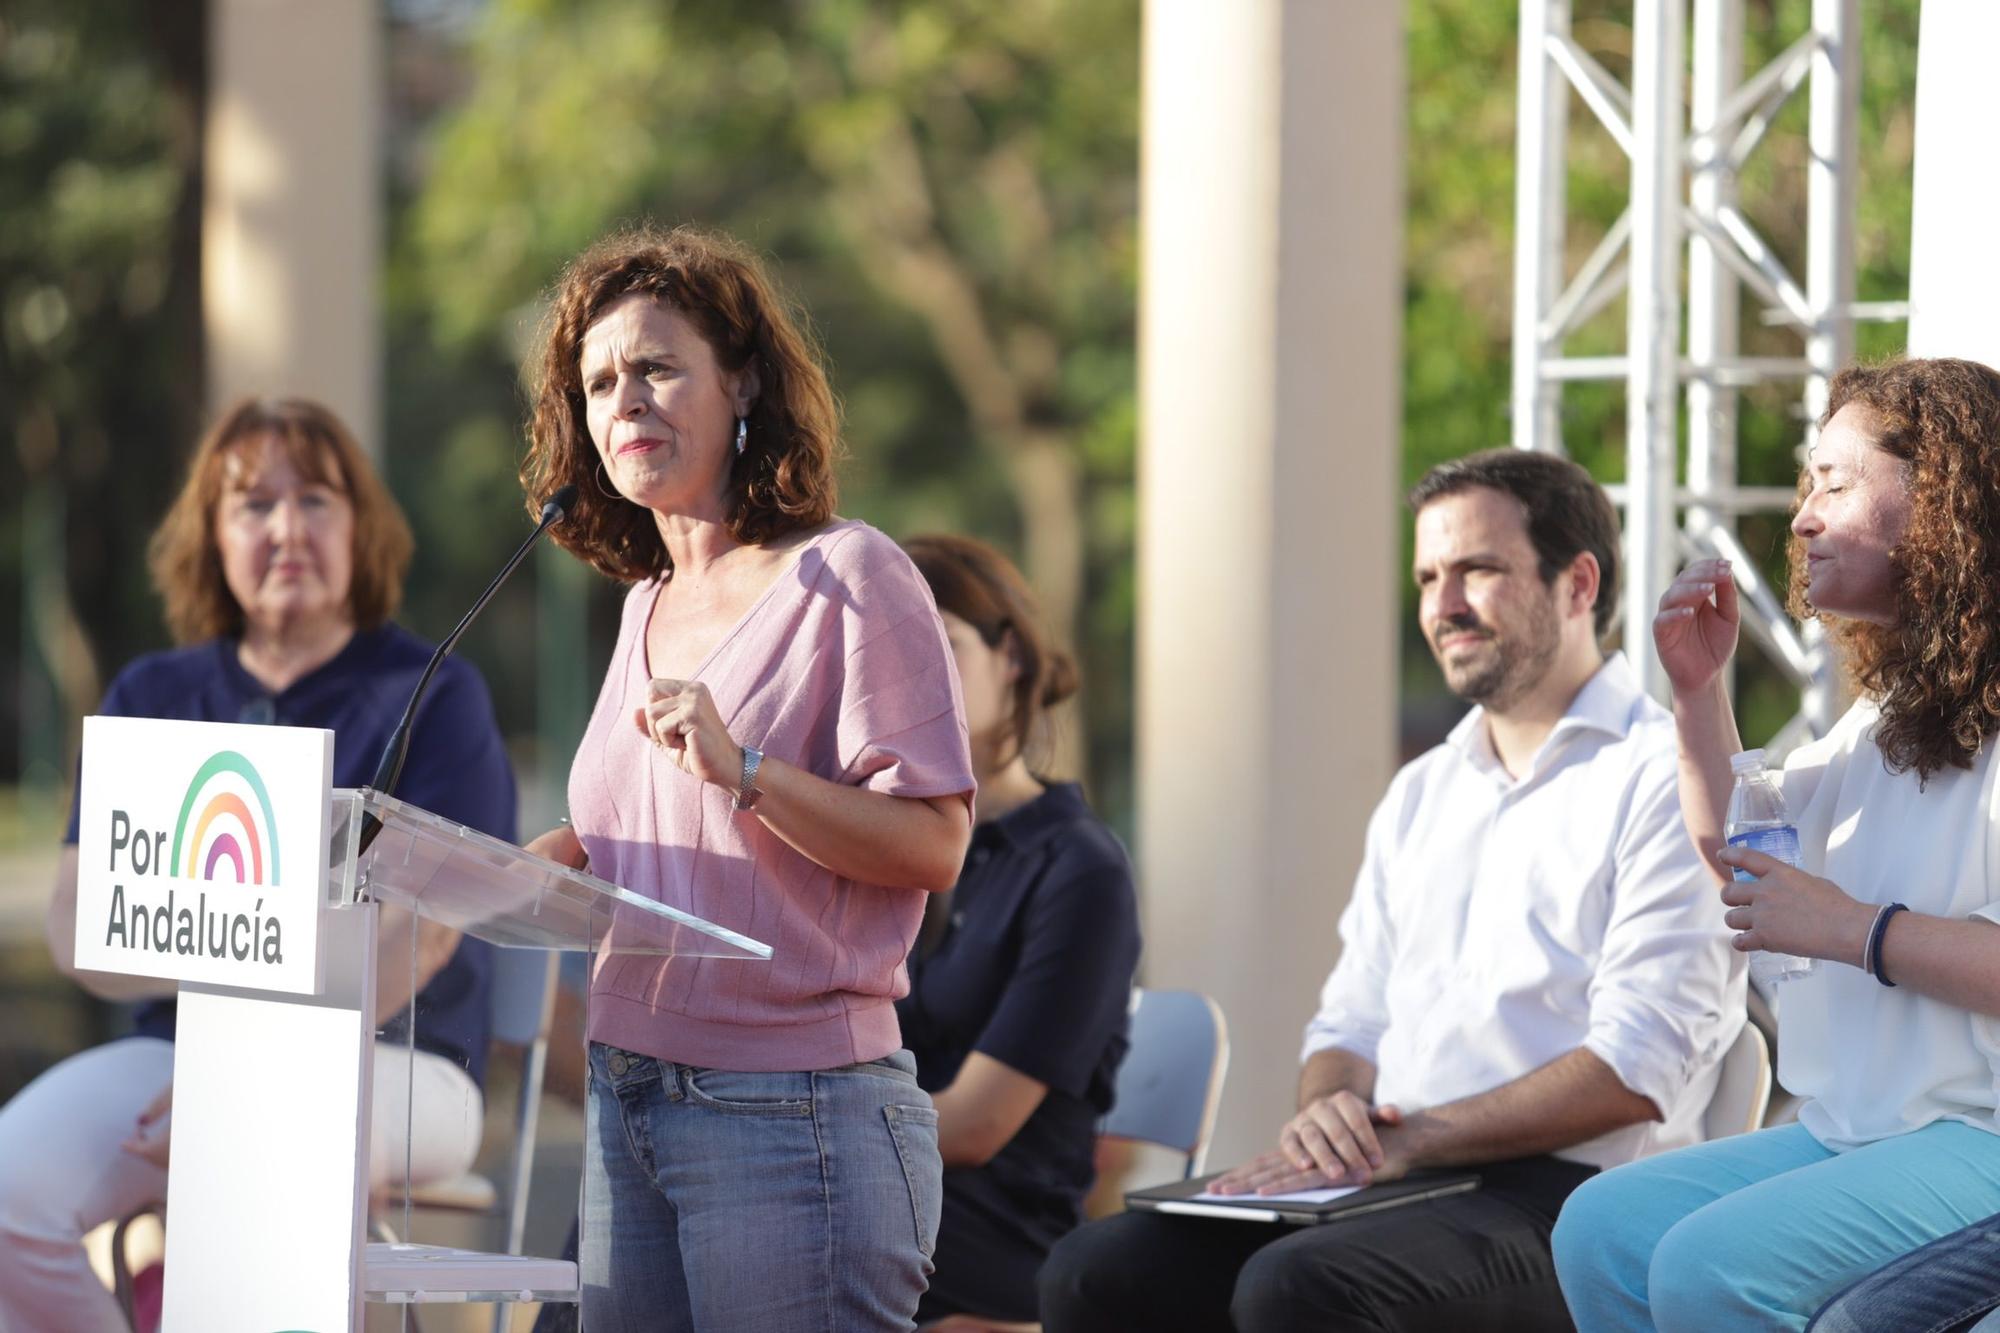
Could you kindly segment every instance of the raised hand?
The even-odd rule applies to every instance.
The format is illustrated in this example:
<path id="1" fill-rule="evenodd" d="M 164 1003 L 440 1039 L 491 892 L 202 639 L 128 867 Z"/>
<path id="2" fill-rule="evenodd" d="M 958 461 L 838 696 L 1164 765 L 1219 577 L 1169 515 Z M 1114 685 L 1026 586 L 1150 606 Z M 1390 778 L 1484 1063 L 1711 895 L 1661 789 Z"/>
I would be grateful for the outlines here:
<path id="1" fill-rule="evenodd" d="M 1736 649 L 1740 622 L 1738 598 L 1729 561 L 1710 558 L 1689 564 L 1662 596 L 1653 626 L 1656 651 L 1675 693 L 1694 693 L 1712 684 Z"/>
<path id="2" fill-rule="evenodd" d="M 700 682 L 657 678 L 650 680 L 648 703 L 634 713 L 635 726 L 662 747 L 674 753 L 679 767 L 700 779 L 735 791 L 741 782 L 744 757 L 741 747 L 732 739 L 706 686 Z"/>

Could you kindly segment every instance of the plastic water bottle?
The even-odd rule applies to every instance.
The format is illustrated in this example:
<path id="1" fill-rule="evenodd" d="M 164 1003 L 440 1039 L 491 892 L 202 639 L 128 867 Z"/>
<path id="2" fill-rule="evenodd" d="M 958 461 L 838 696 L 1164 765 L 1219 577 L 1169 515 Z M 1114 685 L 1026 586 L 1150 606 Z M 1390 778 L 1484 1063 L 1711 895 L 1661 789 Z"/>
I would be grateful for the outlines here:
<path id="1" fill-rule="evenodd" d="M 1799 866 L 1800 848 L 1796 829 L 1791 821 L 1781 793 L 1765 768 L 1765 752 L 1759 748 L 1734 754 L 1730 760 L 1734 781 L 1727 807 L 1724 832 L 1727 844 L 1761 852 L 1794 867 Z M 1753 978 L 1766 985 L 1805 976 L 1813 970 L 1815 959 L 1798 955 L 1761 951 L 1753 954 L 1749 964 Z M 1741 868 L 1734 870 L 1734 879 L 1748 882 L 1758 878 Z"/>

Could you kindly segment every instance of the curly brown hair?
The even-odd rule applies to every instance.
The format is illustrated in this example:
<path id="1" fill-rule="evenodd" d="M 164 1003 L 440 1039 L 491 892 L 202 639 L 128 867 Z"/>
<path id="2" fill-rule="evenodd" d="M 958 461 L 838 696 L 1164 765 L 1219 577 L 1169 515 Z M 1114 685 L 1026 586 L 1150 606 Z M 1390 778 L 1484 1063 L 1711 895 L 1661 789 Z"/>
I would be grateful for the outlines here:
<path id="1" fill-rule="evenodd" d="M 215 534 L 216 514 L 225 491 L 248 488 L 256 482 L 256 448 L 267 440 L 302 472 L 346 495 L 354 515 L 349 609 L 358 628 L 374 629 L 395 614 L 413 550 L 411 531 L 401 510 L 350 431 L 330 409 L 315 401 L 302 398 L 244 398 L 225 411 L 198 444 L 189 462 L 187 478 L 148 545 L 151 580 L 163 598 L 168 629 L 182 645 L 220 636 L 241 636 L 245 612 L 227 586 Z"/>
<path id="2" fill-rule="evenodd" d="M 565 483 L 578 487 L 566 520 L 552 531 L 556 541 L 611 577 L 632 583 L 669 573 L 672 563 L 651 512 L 636 503 L 606 494 L 586 420 L 579 356 L 585 334 L 609 306 L 630 293 L 647 293 L 690 320 L 728 373 L 754 364 L 759 390 L 749 412 L 747 449 L 731 463 L 729 531 L 741 543 L 760 544 L 826 523 L 834 514 L 837 491 L 833 468 L 839 453 L 839 409 L 803 317 L 793 311 L 752 251 L 735 240 L 693 228 L 641 226 L 605 237 L 573 261 L 558 280 L 543 325 L 539 357 L 531 382 L 530 449 L 519 471 L 529 513 L 539 515 L 542 505 Z"/>
<path id="3" fill-rule="evenodd" d="M 1892 553 L 1899 577 L 1897 623 L 1886 626 L 1824 617 L 1856 685 L 1881 706 L 1876 740 L 1892 772 L 1915 770 L 1923 781 L 1947 766 L 1966 769 L 2000 725 L 2000 374 L 1982 364 L 1958 359 L 1910 359 L 1841 371 L 1831 382 L 1821 428 L 1849 404 L 1863 409 L 1876 446 L 1909 465 L 1910 518 L 1905 534 Z M 1818 615 L 1808 599 L 1803 541 L 1794 535 L 1790 545 L 1790 601 L 1794 615 Z"/>

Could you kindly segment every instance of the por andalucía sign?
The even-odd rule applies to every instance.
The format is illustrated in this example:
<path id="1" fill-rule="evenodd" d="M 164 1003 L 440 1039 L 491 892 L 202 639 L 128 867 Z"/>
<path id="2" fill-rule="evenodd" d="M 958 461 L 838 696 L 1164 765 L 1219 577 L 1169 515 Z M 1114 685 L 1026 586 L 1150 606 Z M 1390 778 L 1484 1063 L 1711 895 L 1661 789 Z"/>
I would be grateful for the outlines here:
<path id="1" fill-rule="evenodd" d="M 77 964 L 94 970 L 296 993 L 319 992 L 317 933 L 325 902 L 333 735 L 325 730 L 91 716 L 85 721 L 79 832 Z"/>

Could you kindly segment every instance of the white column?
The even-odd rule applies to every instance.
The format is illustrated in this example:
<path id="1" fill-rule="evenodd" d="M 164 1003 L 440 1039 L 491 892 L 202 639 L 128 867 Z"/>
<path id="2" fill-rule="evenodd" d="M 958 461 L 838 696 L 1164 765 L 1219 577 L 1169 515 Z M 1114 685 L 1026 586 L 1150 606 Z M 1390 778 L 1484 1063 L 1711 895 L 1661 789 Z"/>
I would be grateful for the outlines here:
<path id="1" fill-rule="evenodd" d="M 1201 988 L 1224 1006 L 1235 1051 L 1211 1162 L 1222 1165 L 1267 1148 L 1293 1108 L 1300 1034 L 1339 947 L 1335 927 L 1359 860 L 1366 819 L 1392 771 L 1395 748 L 1401 279 L 1402 24 L 1399 7 L 1372 0 L 1149 0 L 1145 13 L 1142 200 L 1139 714 L 1139 854 L 1148 986 Z"/>
<path id="2" fill-rule="evenodd" d="M 1995 79 L 1991 62 L 2000 48 L 2000 6 L 1989 0 L 1925 0 L 1921 20 L 1916 104 L 1909 341 L 1912 355 L 1965 357 L 2000 368 L 2000 251 L 1993 245 L 1993 219 L 2000 214 L 2000 177 L 1992 171 L 1992 128 L 2000 119 L 2000 79 Z"/>
<path id="3" fill-rule="evenodd" d="M 378 6 L 353 0 L 210 0 L 211 59 L 203 222 L 203 302 L 207 339 L 207 392 L 211 411 L 244 394 L 298 393 L 324 400 L 376 451 L 380 433 L 378 286 L 382 217 L 379 161 L 380 17 Z"/>

